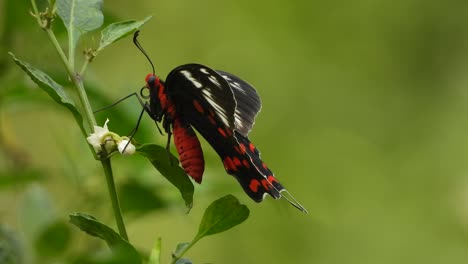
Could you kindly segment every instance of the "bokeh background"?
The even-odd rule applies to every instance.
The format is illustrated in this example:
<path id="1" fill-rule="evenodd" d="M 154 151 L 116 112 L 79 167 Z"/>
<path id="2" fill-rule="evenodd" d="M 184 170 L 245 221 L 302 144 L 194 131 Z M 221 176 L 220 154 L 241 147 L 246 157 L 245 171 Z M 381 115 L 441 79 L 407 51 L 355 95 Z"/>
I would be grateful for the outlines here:
<path id="1" fill-rule="evenodd" d="M 310 211 L 309 215 L 302 214 L 282 200 L 266 199 L 261 205 L 250 201 L 234 179 L 226 174 L 215 152 L 204 142 L 207 166 L 203 184 L 196 187 L 194 207 L 188 216 L 176 190 L 141 157 L 116 157 L 113 162 L 131 242 L 148 253 L 158 237 L 162 237 L 164 262 L 168 261 L 177 242 L 189 241 L 196 232 L 203 210 L 214 200 L 230 192 L 250 208 L 252 214 L 246 222 L 225 233 L 203 239 L 187 255 L 197 263 L 467 263 L 468 255 L 468 1 L 386 0 L 368 1 L 248 0 L 226 1 L 205 0 L 195 1 L 105 1 L 105 23 L 154 16 L 142 29 L 140 41 L 155 63 L 158 75 L 164 77 L 176 66 L 190 62 L 196 62 L 237 74 L 256 87 L 263 101 L 263 107 L 251 136 L 266 162 L 292 194 Z M 34 255 L 34 236 L 39 224 L 58 219 L 66 223 L 68 214 L 76 211 L 88 213 L 113 226 L 111 207 L 102 173 L 68 112 L 56 105 L 19 70 L 7 54 L 10 50 L 20 58 L 45 71 L 63 84 L 68 85 L 63 68 L 47 38 L 29 14 L 29 1 L 2 0 L 0 4 L 0 220 L 3 241 L 16 241 L 8 247 L 20 250 L 26 259 L 42 260 Z M 144 76 L 152 70 L 128 37 L 103 51 L 91 65 L 85 77 L 94 108 L 98 109 L 139 89 L 144 83 Z M 131 99 L 97 116 L 101 122 L 110 116 L 110 128 L 124 134 L 133 128 L 140 110 L 139 102 Z M 106 246 L 69 226 L 73 244 L 63 251 L 71 255 Z M 149 116 L 145 117 L 137 139 L 143 142 L 165 143 Z M 97 46 L 100 37 L 97 33 L 86 36 L 80 44 L 82 48 Z M 55 26 L 61 42 L 65 45 L 66 33 L 58 19 Z M 67 262 L 62 255 L 56 261 Z"/>

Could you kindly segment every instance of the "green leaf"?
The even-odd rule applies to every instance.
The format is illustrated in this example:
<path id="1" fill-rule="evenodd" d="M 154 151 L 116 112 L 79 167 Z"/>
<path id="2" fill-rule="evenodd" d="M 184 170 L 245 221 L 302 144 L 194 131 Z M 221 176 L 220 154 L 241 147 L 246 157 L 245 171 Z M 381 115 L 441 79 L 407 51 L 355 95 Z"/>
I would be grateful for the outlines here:
<path id="1" fill-rule="evenodd" d="M 161 252 L 161 238 L 158 238 L 152 250 L 151 251 L 151 255 L 150 253 L 149 259 L 147 264 L 160 264 Z"/>
<path id="2" fill-rule="evenodd" d="M 204 215 L 200 224 L 199 229 L 194 241 L 197 241 L 205 236 L 211 235 L 225 231 L 241 223 L 247 219 L 249 215 L 249 209 L 244 205 L 240 204 L 236 197 L 231 195 L 227 195 L 213 202 L 205 211 Z"/>
<path id="3" fill-rule="evenodd" d="M 67 29 L 70 43 L 69 48 L 71 49 L 68 54 L 75 54 L 74 50 L 81 35 L 98 28 L 103 24 L 104 17 L 102 12 L 103 0 L 57 0 L 56 4 L 57 8 L 57 12 Z"/>
<path id="4" fill-rule="evenodd" d="M 249 209 L 244 205 L 240 204 L 236 197 L 231 195 L 227 195 L 215 201 L 206 209 L 199 227 L 198 233 L 190 243 L 179 243 L 173 255 L 173 262 L 182 264 L 185 263 L 191 263 L 191 261 L 187 259 L 180 259 L 197 241 L 206 236 L 216 234 L 227 230 L 241 223 L 247 219 L 249 215 Z"/>
<path id="5" fill-rule="evenodd" d="M 155 168 L 170 182 L 176 187 L 178 188 L 184 200 L 187 207 L 191 209 L 193 202 L 194 187 L 191 181 L 188 176 L 183 169 L 178 166 L 178 161 L 171 153 L 169 157 L 166 149 L 160 146 L 153 144 L 145 144 L 138 148 L 137 149 L 137 153 L 148 158 Z M 172 161 L 171 163 L 170 158 Z"/>
<path id="6" fill-rule="evenodd" d="M 54 101 L 67 108 L 73 115 L 81 130 L 85 131 L 83 124 L 83 119 L 73 102 L 69 97 L 62 86 L 57 83 L 45 73 L 31 66 L 30 64 L 17 59 L 13 53 L 9 52 L 12 57 L 17 65 L 25 71 L 35 83 L 51 97 Z"/>
<path id="7" fill-rule="evenodd" d="M 111 24 L 104 29 L 101 33 L 101 39 L 99 47 L 96 51 L 100 51 L 106 47 L 106 46 L 111 44 L 130 34 L 132 32 L 140 27 L 150 19 L 153 17 L 149 16 L 144 19 L 140 21 L 127 21 L 115 23 Z"/>
<path id="8" fill-rule="evenodd" d="M 123 251 L 128 263 L 142 263 L 139 255 L 135 248 L 111 228 L 103 224 L 98 221 L 92 216 L 85 214 L 79 213 L 75 213 L 70 215 L 70 222 L 85 232 L 92 236 L 98 237 L 105 241 L 114 253 L 118 253 L 120 256 Z"/>
<path id="9" fill-rule="evenodd" d="M 71 239 L 71 232 L 69 226 L 65 222 L 61 221 L 57 221 L 48 225 L 39 235 L 35 241 L 36 252 L 40 255 L 44 257 L 49 257 L 61 255 L 66 249 Z"/>

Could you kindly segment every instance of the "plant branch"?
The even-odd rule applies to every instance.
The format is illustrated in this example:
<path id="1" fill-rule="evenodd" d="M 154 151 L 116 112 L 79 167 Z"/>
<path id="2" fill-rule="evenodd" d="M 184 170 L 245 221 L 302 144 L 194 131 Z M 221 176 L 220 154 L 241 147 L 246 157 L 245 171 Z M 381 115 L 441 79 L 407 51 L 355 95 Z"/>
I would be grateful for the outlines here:
<path id="1" fill-rule="evenodd" d="M 101 160 L 101 161 L 106 177 L 106 181 L 113 209 L 114 215 L 119 232 L 120 236 L 127 241 L 129 241 L 125 226 L 123 219 L 121 210 L 116 190 L 111 164 L 109 158 L 105 158 Z M 105 151 L 104 147 L 102 151 Z"/>
<path id="2" fill-rule="evenodd" d="M 56 50 L 67 72 L 67 73 L 75 87 L 79 98 L 80 103 L 84 112 L 84 118 L 88 125 L 88 132 L 94 130 L 94 126 L 96 126 L 96 121 L 80 74 L 77 74 L 74 70 L 74 54 L 70 53 L 75 49 L 69 49 L 70 54 L 68 58 L 67 58 L 54 33 L 51 28 L 51 24 L 53 13 L 49 13 L 49 17 L 45 17 L 38 10 L 35 0 L 31 0 L 34 16 L 35 16 L 40 27 L 45 31 Z M 124 223 L 115 186 L 110 159 L 104 154 L 100 160 L 106 177 L 106 181 L 110 197 L 115 218 L 121 237 L 128 241 L 128 237 Z M 98 159 L 97 155 L 92 146 L 88 144 L 95 158 Z M 86 138 L 88 134 L 87 131 L 82 130 L 82 134 Z M 82 70 L 84 72 L 87 66 L 84 66 Z M 107 155 L 105 148 L 103 148 L 103 152 Z M 52 6 L 49 8 L 52 9 L 56 7 Z"/>

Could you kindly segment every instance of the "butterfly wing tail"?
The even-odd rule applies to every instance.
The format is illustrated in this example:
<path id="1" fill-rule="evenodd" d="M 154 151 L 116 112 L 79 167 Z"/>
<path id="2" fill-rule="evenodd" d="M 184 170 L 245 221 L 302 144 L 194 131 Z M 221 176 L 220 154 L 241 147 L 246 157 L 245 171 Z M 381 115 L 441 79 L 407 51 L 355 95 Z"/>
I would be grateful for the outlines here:
<path id="1" fill-rule="evenodd" d="M 268 194 L 277 200 L 282 197 L 288 201 L 292 205 L 303 212 L 308 213 L 306 209 L 290 194 L 276 178 L 273 173 L 261 159 L 259 150 L 254 145 L 248 138 L 243 136 L 236 132 L 235 137 L 239 145 L 234 148 L 237 152 L 244 153 L 249 156 L 252 170 L 248 177 L 236 177 L 248 195 L 258 202 L 262 201 L 266 194 Z M 257 200 L 255 198 L 259 198 L 261 195 L 261 199 Z"/>

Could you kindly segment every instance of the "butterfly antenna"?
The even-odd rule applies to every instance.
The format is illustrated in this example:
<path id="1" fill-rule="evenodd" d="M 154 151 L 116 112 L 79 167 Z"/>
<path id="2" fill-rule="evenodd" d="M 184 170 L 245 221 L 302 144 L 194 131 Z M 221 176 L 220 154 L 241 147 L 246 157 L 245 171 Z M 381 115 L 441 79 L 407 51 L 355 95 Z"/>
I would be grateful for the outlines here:
<path id="1" fill-rule="evenodd" d="M 133 41 L 135 45 L 144 55 L 147 59 L 151 65 L 153 73 L 154 76 L 155 74 L 155 68 L 151 60 L 148 55 L 139 42 L 137 38 L 139 34 L 140 31 L 138 30 L 134 33 L 133 40 Z"/>

